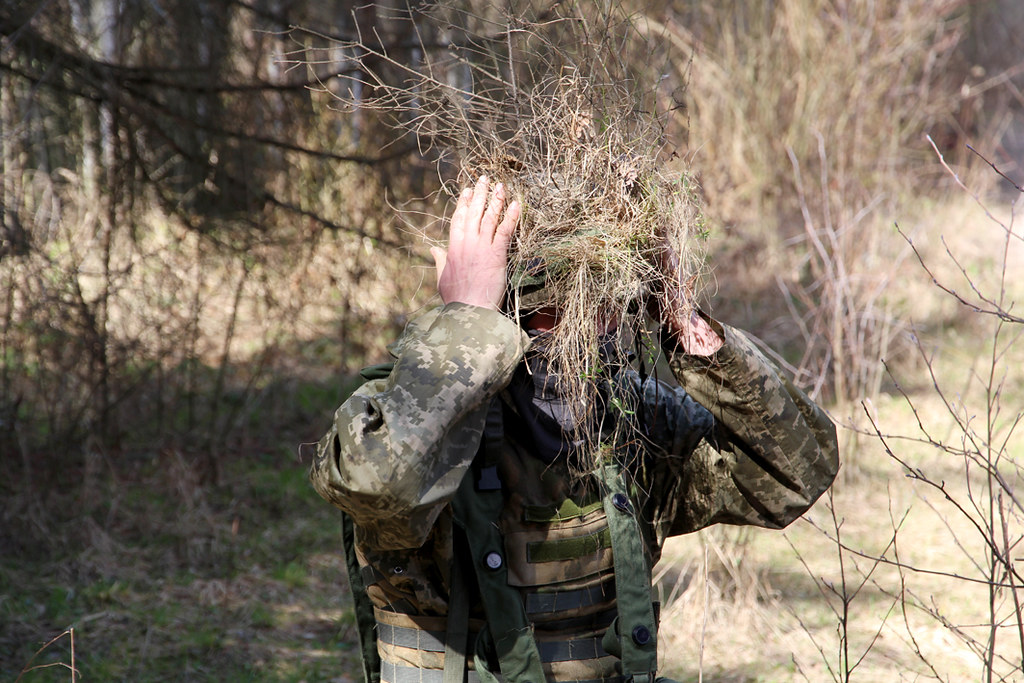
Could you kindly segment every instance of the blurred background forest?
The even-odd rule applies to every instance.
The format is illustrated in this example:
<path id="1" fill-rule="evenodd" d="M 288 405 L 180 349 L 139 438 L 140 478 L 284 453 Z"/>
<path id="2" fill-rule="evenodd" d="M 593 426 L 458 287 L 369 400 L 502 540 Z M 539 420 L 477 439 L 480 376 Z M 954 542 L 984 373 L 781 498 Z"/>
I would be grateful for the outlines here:
<path id="1" fill-rule="evenodd" d="M 371 35 L 398 61 L 415 65 L 423 36 L 388 18 L 406 2 L 267 0 L 7 0 L 0 8 L 0 296 L 0 674 L 15 676 L 29 664 L 71 662 L 96 680 L 346 680 L 351 653 L 343 602 L 325 612 L 316 595 L 340 593 L 343 582 L 332 515 L 303 484 L 309 451 L 362 366 L 384 359 L 384 347 L 412 313 L 435 300 L 426 239 L 438 238 L 447 200 L 442 183 L 455 171 L 371 109 L 341 110 L 335 97 L 351 64 L 336 40 Z M 645 36 L 667 123 L 666 162 L 690 165 L 701 188 L 709 234 L 707 304 L 718 317 L 752 331 L 773 347 L 794 379 L 841 417 L 896 390 L 884 364 L 932 384 L 915 346 L 924 335 L 972 331 L 958 305 L 909 280 L 918 261 L 893 226 L 940 250 L 938 235 L 956 228 L 964 193 L 942 160 L 977 194 L 1006 198 L 1024 179 L 1024 6 L 1014 0 L 779 0 L 774 2 L 625 0 L 619 3 Z M 534 17 L 572 9 L 508 0 L 506 6 Z M 66 680 L 66 668 L 33 669 L 23 680 Z M 859 464 L 857 431 L 846 434 L 849 468 Z M 70 624 L 79 631 L 78 660 L 69 658 Z M 33 653 L 51 637 L 62 639 L 32 661 Z"/>

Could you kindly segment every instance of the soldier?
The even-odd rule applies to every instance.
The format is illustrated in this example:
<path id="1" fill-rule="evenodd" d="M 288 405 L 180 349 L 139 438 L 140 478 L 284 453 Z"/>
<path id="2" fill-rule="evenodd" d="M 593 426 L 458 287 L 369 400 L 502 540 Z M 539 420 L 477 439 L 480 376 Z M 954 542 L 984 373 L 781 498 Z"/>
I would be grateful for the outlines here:
<path id="1" fill-rule="evenodd" d="M 558 322 L 558 307 L 533 312 L 521 327 L 500 310 L 506 300 L 508 248 L 521 208 L 515 200 L 505 207 L 505 189 L 484 179 L 462 192 L 451 220 L 448 251 L 433 249 L 443 307 L 414 320 L 391 349 L 396 361 L 356 391 L 336 412 L 332 428 L 322 440 L 310 476 L 319 494 L 344 511 L 350 579 L 359 619 L 365 679 L 388 682 L 655 681 L 658 607 L 652 600 L 651 572 L 666 538 L 722 522 L 781 529 L 806 511 L 831 483 L 839 467 L 835 428 L 825 413 L 785 379 L 742 332 L 690 311 L 682 282 L 665 288 L 658 298 L 664 322 L 661 342 L 679 387 L 643 377 L 627 363 L 609 362 L 611 381 L 603 381 L 600 394 L 635 408 L 581 423 L 547 377 L 543 348 L 544 333 Z M 597 430 L 596 438 L 577 438 L 579 429 Z"/>

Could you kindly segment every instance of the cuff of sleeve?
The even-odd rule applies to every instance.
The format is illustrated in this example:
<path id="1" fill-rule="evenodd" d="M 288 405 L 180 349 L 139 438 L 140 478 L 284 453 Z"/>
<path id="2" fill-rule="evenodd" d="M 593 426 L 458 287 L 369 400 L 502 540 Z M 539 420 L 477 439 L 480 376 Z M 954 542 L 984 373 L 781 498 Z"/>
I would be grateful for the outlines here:
<path id="1" fill-rule="evenodd" d="M 686 354 L 677 348 L 667 348 L 670 366 L 682 386 L 702 404 L 707 405 L 706 401 L 714 399 L 717 403 L 742 403 L 756 400 L 757 388 L 778 382 L 780 377 L 778 370 L 768 361 L 744 332 L 710 318 L 706 318 L 716 333 L 722 337 L 724 343 L 714 354 L 707 356 Z"/>
<path id="2" fill-rule="evenodd" d="M 662 334 L 662 347 L 678 364 L 698 370 L 715 369 L 716 373 L 732 376 L 746 375 L 752 371 L 762 372 L 769 364 L 764 362 L 762 354 L 744 331 L 723 323 L 703 312 L 697 311 L 700 316 L 723 341 L 722 345 L 713 353 L 709 355 L 692 354 L 685 352 L 669 334 Z"/>
<path id="3" fill-rule="evenodd" d="M 530 343 L 530 337 L 515 322 L 497 310 L 459 302 L 453 302 L 444 305 L 430 327 L 440 324 L 454 324 L 473 331 L 483 343 L 500 340 L 506 341 L 510 346 L 509 348 L 518 350 L 520 355 Z"/>

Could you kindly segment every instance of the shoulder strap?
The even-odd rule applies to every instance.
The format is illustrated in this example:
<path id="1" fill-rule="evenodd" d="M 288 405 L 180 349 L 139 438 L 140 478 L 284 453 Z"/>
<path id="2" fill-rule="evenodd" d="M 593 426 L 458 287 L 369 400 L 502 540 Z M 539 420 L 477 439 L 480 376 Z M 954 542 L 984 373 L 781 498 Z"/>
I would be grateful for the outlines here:
<path id="1" fill-rule="evenodd" d="M 504 494 L 496 473 L 497 469 L 494 461 L 499 450 L 503 430 L 500 424 L 502 407 L 494 402 L 488 414 L 488 424 L 476 462 L 464 478 L 452 502 L 455 521 L 466 534 L 469 559 L 473 567 L 487 619 L 487 624 L 499 662 L 501 674 L 506 683 L 538 682 L 546 680 L 539 653 L 520 592 L 509 584 L 504 544 L 496 522 L 504 506 Z M 478 657 L 478 675 L 485 673 L 479 670 L 481 662 Z"/>
<path id="2" fill-rule="evenodd" d="M 367 593 L 355 552 L 354 525 L 349 515 L 342 511 L 342 526 L 344 550 L 348 577 L 353 603 L 359 639 L 363 674 L 365 683 L 379 683 L 381 664 L 377 648 L 376 627 L 372 603 Z"/>
<path id="3" fill-rule="evenodd" d="M 504 680 L 508 683 L 522 683 L 545 680 L 540 657 L 520 594 L 515 588 L 509 585 L 504 547 L 499 529 L 494 523 L 503 508 L 502 490 L 476 491 L 475 476 L 466 476 L 453 502 L 456 521 L 465 531 L 469 544 L 471 557 L 487 619 L 487 624 L 494 642 Z"/>
<path id="4" fill-rule="evenodd" d="M 651 593 L 652 575 L 644 548 L 642 531 L 618 464 L 612 456 L 600 466 L 599 472 L 605 491 L 603 502 L 610 530 L 616 587 L 618 617 L 603 638 L 605 650 L 619 654 L 622 662 L 622 673 L 625 680 L 640 683 L 654 682 L 657 665 L 657 627 Z"/>

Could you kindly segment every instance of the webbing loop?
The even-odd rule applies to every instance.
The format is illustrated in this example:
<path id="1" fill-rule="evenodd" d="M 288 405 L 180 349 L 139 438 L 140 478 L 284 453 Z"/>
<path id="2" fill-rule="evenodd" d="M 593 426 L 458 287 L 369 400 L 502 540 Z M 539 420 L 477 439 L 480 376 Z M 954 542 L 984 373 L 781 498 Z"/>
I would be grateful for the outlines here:
<path id="1" fill-rule="evenodd" d="M 468 549 L 464 536 L 456 527 L 453 531 L 453 549 L 450 572 L 449 593 L 449 609 L 444 651 L 445 651 L 443 683 L 465 683 L 466 656 L 469 640 L 469 614 L 470 610 L 468 588 L 463 574 L 462 559 Z"/>
<path id="2" fill-rule="evenodd" d="M 367 593 L 366 588 L 355 552 L 354 525 L 350 517 L 342 511 L 342 534 L 347 571 L 351 594 L 353 601 L 360 647 L 363 675 L 365 683 L 379 683 L 381 679 L 381 664 L 376 641 L 376 620 L 374 616 L 373 605 Z"/>

